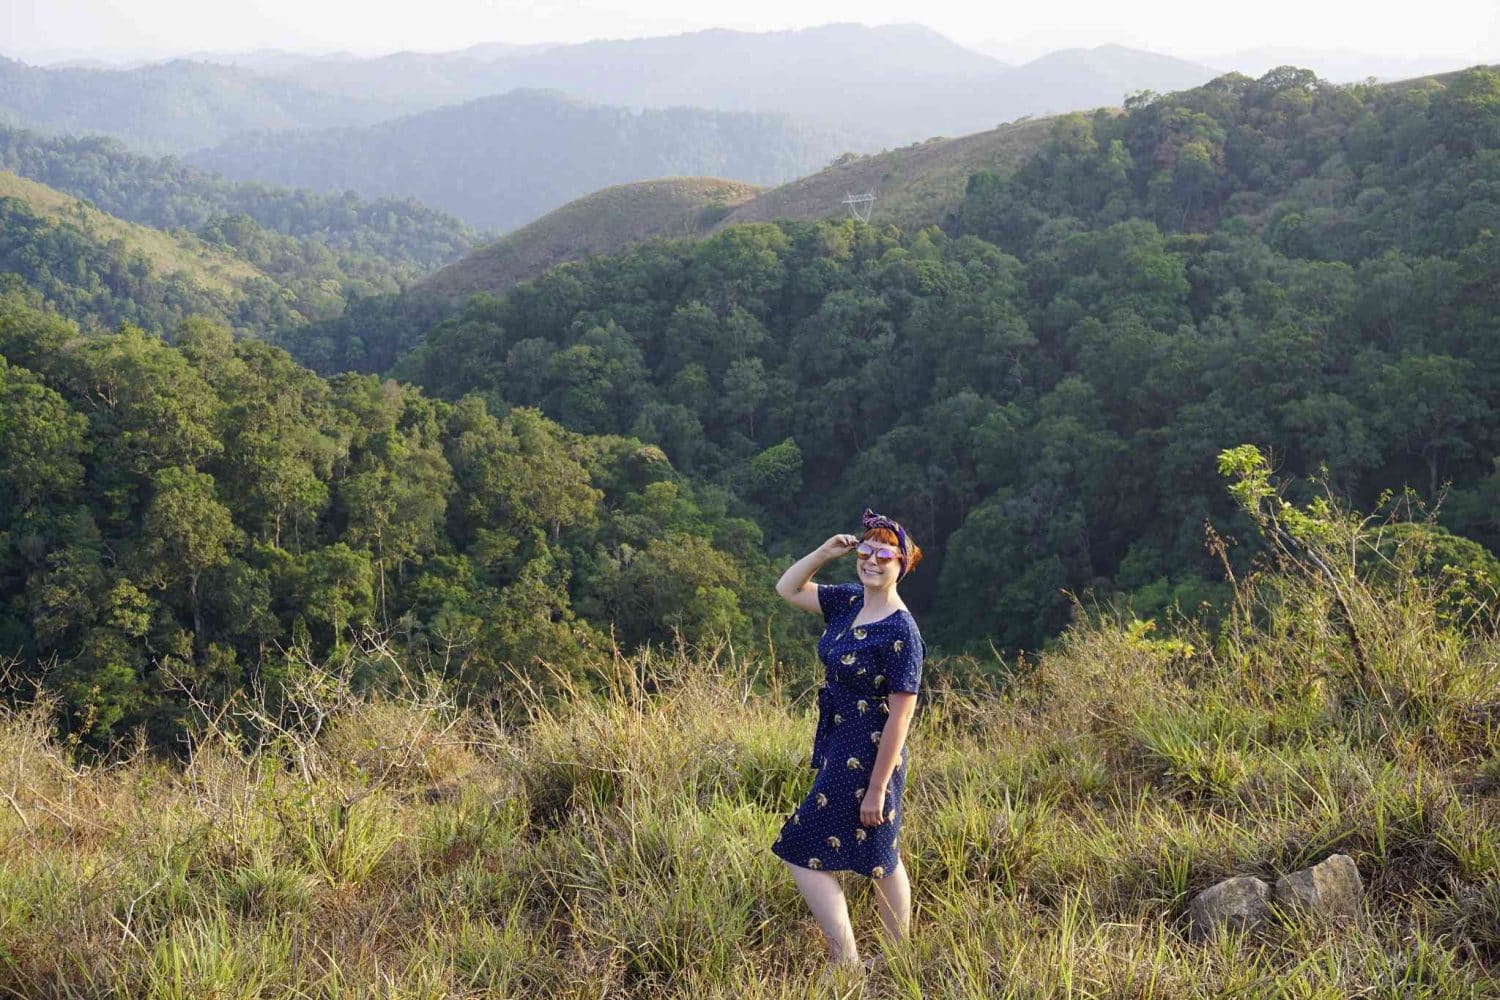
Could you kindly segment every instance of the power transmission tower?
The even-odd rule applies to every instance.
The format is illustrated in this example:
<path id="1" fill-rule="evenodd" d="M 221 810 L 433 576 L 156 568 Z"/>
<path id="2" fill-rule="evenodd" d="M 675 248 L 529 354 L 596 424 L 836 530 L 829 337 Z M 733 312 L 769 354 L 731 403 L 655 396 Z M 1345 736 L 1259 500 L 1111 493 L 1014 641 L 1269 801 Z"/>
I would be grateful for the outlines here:
<path id="1" fill-rule="evenodd" d="M 841 204 L 847 206 L 853 219 L 863 222 L 868 222 L 876 195 L 871 191 L 860 195 L 848 194 Z"/>

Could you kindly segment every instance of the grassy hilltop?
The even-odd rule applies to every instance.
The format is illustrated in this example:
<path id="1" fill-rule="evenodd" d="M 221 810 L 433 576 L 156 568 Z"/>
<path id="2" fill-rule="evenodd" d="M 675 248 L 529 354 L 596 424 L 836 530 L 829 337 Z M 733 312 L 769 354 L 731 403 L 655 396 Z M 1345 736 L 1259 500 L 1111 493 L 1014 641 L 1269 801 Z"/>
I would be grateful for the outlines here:
<path id="1" fill-rule="evenodd" d="M 616 185 L 576 199 L 434 273 L 418 286 L 418 291 L 458 299 L 479 290 L 500 290 L 537 276 L 556 264 L 609 252 L 654 238 L 696 237 L 702 235 L 727 212 L 761 190 L 758 186 L 735 181 L 701 177 L 678 177 Z"/>
<path id="2" fill-rule="evenodd" d="M 1045 143 L 1059 115 L 1023 119 L 985 131 L 957 137 L 939 137 L 870 155 L 845 158 L 816 173 L 775 187 L 740 205 L 715 227 L 715 232 L 736 224 L 783 219 L 815 220 L 845 214 L 844 196 L 873 191 L 877 196 L 870 215 L 871 224 L 894 224 L 906 230 L 948 223 L 962 201 L 969 175 L 985 169 L 1008 175 Z"/>
<path id="3" fill-rule="evenodd" d="M 563 262 L 620 251 L 654 238 L 702 237 L 736 225 L 777 220 L 813 221 L 847 216 L 843 200 L 848 194 L 877 193 L 869 221 L 876 225 L 894 224 L 908 230 L 949 222 L 963 200 L 968 176 L 983 169 L 1008 174 L 1045 143 L 1057 115 L 1006 124 L 991 130 L 953 138 L 937 138 L 870 155 L 846 154 L 824 169 L 769 189 L 715 178 L 671 178 L 612 186 L 571 202 L 434 273 L 417 290 L 457 300 L 480 291 L 498 294 Z"/>
<path id="4" fill-rule="evenodd" d="M 134 755 L 108 766 L 82 767 L 53 739 L 44 708 L 6 710 L 0 732 L 0 993 L 29 996 L 805 996 L 824 954 L 816 926 L 768 843 L 808 785 L 812 666 L 744 662 L 727 650 L 681 650 L 614 662 L 605 694 L 543 704 L 518 687 L 488 717 L 457 711 L 439 690 L 415 679 L 400 697 L 354 698 L 342 663 L 309 670 L 281 711 L 267 714 L 247 702 L 205 727 L 185 767 Z M 913 763 L 904 840 L 914 891 L 913 937 L 866 986 L 864 995 L 1057 997 L 1304 996 L 1481 997 L 1500 987 L 1500 759 L 1496 737 L 1496 640 L 1448 575 L 1428 573 L 1419 526 L 1368 526 L 1321 507 L 1280 509 L 1260 467 L 1241 455 L 1236 491 L 1280 546 L 1281 560 L 1237 581 L 1237 601 L 1214 636 L 1188 625 L 1169 637 L 1113 613 L 1082 617 L 1055 648 L 996 686 L 971 664 L 930 661 L 910 742 Z M 1287 917 L 1258 932 L 1195 941 L 1183 917 L 1194 893 L 1231 874 L 1281 875 L 1338 851 L 1352 855 L 1366 883 L 1365 913 L 1355 926 L 1328 927 Z M 848 883 L 862 950 L 881 950 L 868 883 Z M 227 734 L 254 721 L 270 741 L 252 752 Z"/>

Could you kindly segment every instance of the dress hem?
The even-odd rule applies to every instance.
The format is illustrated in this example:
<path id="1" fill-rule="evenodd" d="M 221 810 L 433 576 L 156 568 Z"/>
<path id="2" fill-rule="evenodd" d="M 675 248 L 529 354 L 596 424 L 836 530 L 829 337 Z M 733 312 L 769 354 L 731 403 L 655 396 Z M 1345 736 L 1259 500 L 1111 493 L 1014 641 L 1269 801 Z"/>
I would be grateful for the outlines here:
<path id="1" fill-rule="evenodd" d="M 870 871 L 862 871 L 850 865 L 838 867 L 821 866 L 815 869 L 809 867 L 805 864 L 799 864 L 778 852 L 774 845 L 769 849 L 773 855 L 787 864 L 813 871 L 837 872 L 842 871 L 848 871 L 866 878 L 883 878 L 893 874 L 896 868 L 901 867 L 902 862 L 899 855 L 896 862 L 891 868 L 890 872 L 881 876 L 874 875 L 872 866 Z"/>

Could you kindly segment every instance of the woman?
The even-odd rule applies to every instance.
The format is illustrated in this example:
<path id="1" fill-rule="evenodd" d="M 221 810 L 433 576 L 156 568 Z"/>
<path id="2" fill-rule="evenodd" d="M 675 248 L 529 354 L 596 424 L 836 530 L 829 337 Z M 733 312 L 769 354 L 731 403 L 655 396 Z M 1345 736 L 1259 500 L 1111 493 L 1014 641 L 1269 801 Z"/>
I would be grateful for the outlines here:
<path id="1" fill-rule="evenodd" d="M 864 536 L 835 535 L 791 566 L 779 579 L 777 593 L 802 610 L 823 613 L 827 626 L 817 646 L 826 677 L 818 693 L 819 715 L 811 765 L 818 772 L 810 793 L 785 821 L 771 850 L 787 864 L 828 940 L 833 967 L 856 967 L 860 962 L 844 894 L 834 871 L 850 870 L 873 879 L 882 927 L 892 942 L 906 937 L 910 912 L 910 885 L 898 852 L 903 793 L 908 766 L 904 743 L 915 705 L 925 649 L 915 621 L 897 594 L 897 584 L 919 561 L 922 553 L 899 523 L 866 509 L 862 517 Z M 856 553 L 858 583 L 812 584 L 811 579 L 821 566 L 851 551 Z"/>

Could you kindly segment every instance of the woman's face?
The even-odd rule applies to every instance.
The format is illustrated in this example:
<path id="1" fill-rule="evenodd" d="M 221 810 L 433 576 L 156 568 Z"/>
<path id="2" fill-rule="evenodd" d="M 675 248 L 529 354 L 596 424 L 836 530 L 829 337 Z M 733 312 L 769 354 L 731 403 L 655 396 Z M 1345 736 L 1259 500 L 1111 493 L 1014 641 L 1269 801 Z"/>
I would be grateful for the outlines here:
<path id="1" fill-rule="evenodd" d="M 897 554 L 888 561 L 882 562 L 877 555 L 861 558 L 856 548 L 857 573 L 860 580 L 866 587 L 876 589 L 888 589 L 894 586 L 902 572 L 898 546 L 872 538 L 862 540 L 860 546 L 874 549 L 877 554 L 886 550 Z"/>

